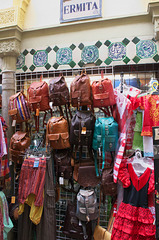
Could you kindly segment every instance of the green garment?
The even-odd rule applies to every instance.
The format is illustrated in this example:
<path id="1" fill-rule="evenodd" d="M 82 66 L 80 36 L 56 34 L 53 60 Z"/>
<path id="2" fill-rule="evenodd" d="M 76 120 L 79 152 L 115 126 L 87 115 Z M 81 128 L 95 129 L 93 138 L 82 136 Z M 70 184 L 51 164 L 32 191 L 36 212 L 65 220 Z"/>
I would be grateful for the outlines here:
<path id="1" fill-rule="evenodd" d="M 134 133 L 133 144 L 132 148 L 136 150 L 137 149 L 141 149 L 139 150 L 143 151 L 143 137 L 141 136 L 142 126 L 142 112 L 137 112 L 136 118 L 136 122 L 134 130 Z"/>

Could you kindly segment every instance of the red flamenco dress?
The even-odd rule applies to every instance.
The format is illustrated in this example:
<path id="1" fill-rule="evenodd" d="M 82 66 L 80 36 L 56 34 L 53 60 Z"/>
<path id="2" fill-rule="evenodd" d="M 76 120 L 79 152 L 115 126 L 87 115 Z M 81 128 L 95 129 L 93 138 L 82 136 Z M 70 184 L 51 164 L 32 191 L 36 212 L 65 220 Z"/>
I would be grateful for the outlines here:
<path id="1" fill-rule="evenodd" d="M 150 210 L 148 207 L 148 195 L 154 191 L 154 172 L 150 168 L 146 168 L 142 175 L 138 177 L 134 170 L 133 165 L 130 163 L 127 165 L 123 163 L 120 168 L 119 173 L 119 179 L 122 183 L 124 188 L 124 194 L 122 203 L 120 204 L 118 212 L 114 222 L 113 227 L 111 238 L 113 240 L 151 240 L 155 240 L 155 233 L 156 229 L 153 223 L 154 219 Z"/>

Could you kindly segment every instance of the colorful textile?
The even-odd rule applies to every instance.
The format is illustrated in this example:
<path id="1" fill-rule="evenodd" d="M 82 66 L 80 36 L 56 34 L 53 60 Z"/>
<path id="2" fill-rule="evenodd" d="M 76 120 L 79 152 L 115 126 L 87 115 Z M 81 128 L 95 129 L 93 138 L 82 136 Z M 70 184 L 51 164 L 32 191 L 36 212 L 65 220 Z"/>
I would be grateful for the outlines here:
<path id="1" fill-rule="evenodd" d="M 159 113 L 159 95 L 152 95 L 151 94 L 137 98 L 135 103 L 134 108 L 135 109 L 139 107 L 144 110 L 143 128 L 142 129 L 141 136 L 152 136 L 152 126 L 159 126 L 159 117 L 158 119 Z"/>
<path id="2" fill-rule="evenodd" d="M 7 235 L 9 231 L 13 228 L 13 224 L 9 216 L 8 205 L 8 203 L 5 195 L 1 190 L 0 192 L 0 197 L 2 201 L 3 205 L 3 226 L 4 224 L 3 239 L 6 240 L 7 240 Z"/>
<path id="3" fill-rule="evenodd" d="M 154 157 L 153 146 L 153 138 L 152 137 L 144 136 L 143 137 L 143 141 L 144 153 L 144 157 Z"/>
<path id="4" fill-rule="evenodd" d="M 132 164 L 130 162 L 128 165 L 124 162 L 122 162 L 119 172 L 118 179 L 122 182 L 124 189 L 124 195 L 122 203 L 121 203 L 114 222 L 111 239 L 114 240 L 120 239 L 129 240 L 146 240 L 155 239 L 155 232 L 156 228 L 153 224 L 154 220 L 153 216 L 148 206 L 148 195 L 154 191 L 154 172 L 150 168 L 146 168 L 142 175 L 138 177 L 135 172 Z"/>
<path id="5" fill-rule="evenodd" d="M 29 157 L 25 159 L 22 165 L 21 170 L 19 182 L 18 197 L 19 203 L 25 204 L 24 203 L 30 194 L 34 194 L 36 196 L 35 199 L 34 205 L 37 206 L 42 206 L 43 204 L 43 194 L 45 178 L 46 168 L 46 158 L 33 158 Z M 39 166 L 35 167 L 35 163 L 38 159 L 38 165 Z"/>
<path id="6" fill-rule="evenodd" d="M 7 185 L 8 187 L 11 181 L 11 178 L 9 166 L 9 162 L 7 156 L 7 155 L 2 156 L 4 157 L 0 157 L 0 181 L 4 181 L 4 182 L 7 188 Z M 7 126 L 3 117 L 1 116 L 0 115 L 0 120 L 2 124 L 5 141 L 6 147 L 7 149 L 7 136 L 6 134 Z"/>

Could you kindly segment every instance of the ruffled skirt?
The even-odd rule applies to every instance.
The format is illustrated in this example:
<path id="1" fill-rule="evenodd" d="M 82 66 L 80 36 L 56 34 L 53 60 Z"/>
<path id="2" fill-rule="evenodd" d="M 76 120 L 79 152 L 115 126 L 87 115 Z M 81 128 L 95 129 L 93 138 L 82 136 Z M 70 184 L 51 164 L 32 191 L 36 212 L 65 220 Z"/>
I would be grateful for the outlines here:
<path id="1" fill-rule="evenodd" d="M 154 224 L 153 226 L 154 219 L 152 215 L 150 210 L 148 208 L 136 207 L 129 204 L 126 204 L 122 202 L 120 205 L 117 215 L 114 222 L 113 227 L 111 238 L 111 239 L 115 240 L 119 239 L 124 240 L 155 240 L 155 233 L 156 229 Z"/>

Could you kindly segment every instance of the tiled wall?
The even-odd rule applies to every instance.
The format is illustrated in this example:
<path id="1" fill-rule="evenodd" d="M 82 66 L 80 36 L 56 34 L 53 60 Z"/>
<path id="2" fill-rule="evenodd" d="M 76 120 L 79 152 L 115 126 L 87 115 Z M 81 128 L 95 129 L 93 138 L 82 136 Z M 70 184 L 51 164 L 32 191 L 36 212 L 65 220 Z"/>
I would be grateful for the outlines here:
<path id="1" fill-rule="evenodd" d="M 48 46 L 44 49 L 24 49 L 21 53 L 17 60 L 17 72 L 34 72 L 61 69 L 65 69 L 80 68 L 91 65 L 96 66 L 109 66 L 129 64 L 155 63 L 159 61 L 158 44 L 154 38 L 138 37 L 132 37 L 134 38 L 129 38 L 110 40 L 99 40 L 93 43 L 84 43 L 80 42 L 77 44 L 72 43 L 71 45 L 67 46 L 58 46 L 58 44 L 54 46 Z"/>

